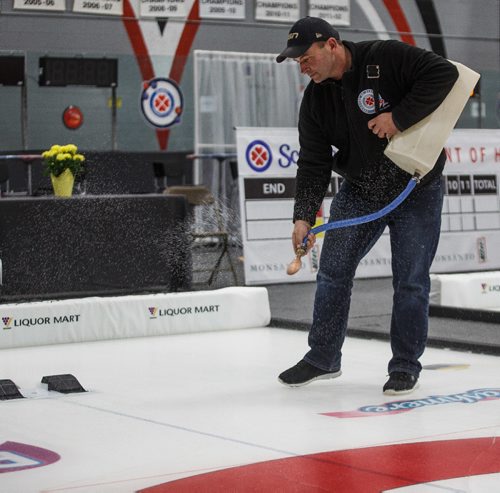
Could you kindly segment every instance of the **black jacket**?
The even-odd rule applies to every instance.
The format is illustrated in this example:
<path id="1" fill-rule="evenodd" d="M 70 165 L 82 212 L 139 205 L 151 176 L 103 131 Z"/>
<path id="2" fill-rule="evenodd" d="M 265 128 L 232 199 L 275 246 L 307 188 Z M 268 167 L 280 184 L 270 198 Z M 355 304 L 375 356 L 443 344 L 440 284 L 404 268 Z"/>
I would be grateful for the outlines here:
<path id="1" fill-rule="evenodd" d="M 380 205 L 388 202 L 407 184 L 410 175 L 396 167 L 383 153 L 388 140 L 379 138 L 368 129 L 367 122 L 376 116 L 373 101 L 373 92 L 379 91 L 379 112 L 391 111 L 394 122 L 399 130 L 403 131 L 433 112 L 445 98 L 459 76 L 455 66 L 443 58 L 431 52 L 394 40 L 387 41 L 343 42 L 352 55 L 351 69 L 345 73 L 340 81 L 329 79 L 319 84 L 311 81 L 304 92 L 299 119 L 299 135 L 300 149 L 296 185 L 294 220 L 303 219 L 314 225 L 316 213 L 320 206 L 330 181 L 332 170 L 371 193 L 378 192 Z M 434 168 L 424 178 L 423 185 L 442 172 L 446 156 L 442 152 Z M 380 76 L 377 83 L 367 77 L 368 65 L 378 65 Z M 332 146 L 338 150 L 332 158 Z"/>

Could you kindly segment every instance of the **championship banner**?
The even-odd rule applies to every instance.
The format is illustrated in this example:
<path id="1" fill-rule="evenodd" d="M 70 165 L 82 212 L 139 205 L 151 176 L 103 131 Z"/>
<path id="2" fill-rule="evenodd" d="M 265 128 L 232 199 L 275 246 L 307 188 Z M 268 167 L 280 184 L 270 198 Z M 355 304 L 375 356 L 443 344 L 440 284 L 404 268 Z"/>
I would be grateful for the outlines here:
<path id="1" fill-rule="evenodd" d="M 14 0 L 13 5 L 14 10 L 34 10 L 57 11 L 66 11 L 66 0 Z"/>
<path id="2" fill-rule="evenodd" d="M 292 277 L 286 274 L 287 264 L 295 258 L 291 241 L 295 180 L 299 147 L 297 130 L 293 128 L 263 128 L 241 127 L 236 129 L 240 197 L 241 225 L 245 262 L 245 281 L 247 285 L 257 284 L 314 281 L 316 276 L 323 239 L 319 235 L 315 247 L 302 261 L 302 269 Z M 491 270 L 500 268 L 500 131 L 496 129 L 458 129 L 453 131 L 445 146 L 448 159 L 444 174 L 446 186 L 442 220 L 442 234 L 431 272 L 436 273 Z M 356 275 L 359 278 L 392 276 L 389 233 L 387 229 L 359 266 Z M 339 186 L 339 177 L 333 173 L 331 183 L 322 206 L 318 212 L 316 226 L 328 221 L 331 201 Z"/>
<path id="3" fill-rule="evenodd" d="M 199 25 L 199 0 L 162 0 L 156 3 L 157 8 L 152 9 L 154 1 L 134 2 L 123 0 L 123 24 L 136 57 L 142 80 L 138 88 L 140 92 L 139 96 L 145 123 L 155 128 L 159 147 L 163 151 L 167 149 L 170 133 L 170 127 L 181 123 L 181 117 L 183 110 L 183 99 L 181 83 L 188 54 L 194 41 Z M 163 15 L 157 17 L 155 22 L 142 18 L 161 11 L 173 13 L 176 18 L 176 22 L 167 22 L 167 18 Z M 179 15 L 186 12 L 186 16 Z"/>
<path id="4" fill-rule="evenodd" d="M 74 12 L 86 13 L 91 14 L 103 14 L 108 15 L 123 16 L 123 0 L 74 0 L 73 9 Z"/>
<path id="5" fill-rule="evenodd" d="M 300 9 L 299 0 L 288 0 L 284 1 L 266 0 L 257 0 L 255 8 L 255 20 L 260 21 L 267 21 L 280 22 L 293 23 L 299 19 L 300 15 Z"/>
<path id="6" fill-rule="evenodd" d="M 151 17 L 156 18 L 164 16 L 165 17 L 187 17 L 188 13 L 187 5 L 185 0 L 140 0 L 140 17 Z"/>
<path id="7" fill-rule="evenodd" d="M 350 26 L 350 0 L 309 0 L 308 15 L 312 17 L 319 17 L 325 20 L 335 26 Z"/>
<path id="8" fill-rule="evenodd" d="M 245 0 L 200 0 L 200 18 L 204 18 L 241 19 L 245 19 Z"/>

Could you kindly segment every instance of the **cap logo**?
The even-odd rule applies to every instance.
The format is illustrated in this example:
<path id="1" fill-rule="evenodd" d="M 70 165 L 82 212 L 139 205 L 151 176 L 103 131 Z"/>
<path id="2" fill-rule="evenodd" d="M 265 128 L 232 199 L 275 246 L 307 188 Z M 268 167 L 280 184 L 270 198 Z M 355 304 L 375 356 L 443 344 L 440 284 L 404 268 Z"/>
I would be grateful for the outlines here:
<path id="1" fill-rule="evenodd" d="M 290 33 L 288 36 L 288 40 L 290 40 L 295 39 L 299 37 L 299 33 L 295 32 L 294 33 Z"/>
<path id="2" fill-rule="evenodd" d="M 316 38 L 320 38 L 323 37 L 323 34 L 319 33 L 316 33 Z"/>

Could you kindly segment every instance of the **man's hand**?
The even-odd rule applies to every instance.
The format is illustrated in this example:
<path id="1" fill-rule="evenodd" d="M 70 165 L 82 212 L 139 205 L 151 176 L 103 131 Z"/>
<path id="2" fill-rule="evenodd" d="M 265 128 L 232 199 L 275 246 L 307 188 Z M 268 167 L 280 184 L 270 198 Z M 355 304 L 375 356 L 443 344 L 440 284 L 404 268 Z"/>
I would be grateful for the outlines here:
<path id="1" fill-rule="evenodd" d="M 392 116 L 392 112 L 388 112 L 380 114 L 368 122 L 368 128 L 375 134 L 380 138 L 385 138 L 389 139 L 397 133 L 399 132 L 393 121 Z"/>
<path id="2" fill-rule="evenodd" d="M 302 246 L 302 243 L 305 237 L 308 236 L 307 248 L 307 252 L 311 249 L 314 244 L 316 239 L 314 234 L 310 233 L 309 232 L 311 228 L 310 224 L 308 222 L 301 220 L 296 220 L 294 226 L 292 236 L 292 240 L 294 252 L 296 252 L 297 248 Z"/>

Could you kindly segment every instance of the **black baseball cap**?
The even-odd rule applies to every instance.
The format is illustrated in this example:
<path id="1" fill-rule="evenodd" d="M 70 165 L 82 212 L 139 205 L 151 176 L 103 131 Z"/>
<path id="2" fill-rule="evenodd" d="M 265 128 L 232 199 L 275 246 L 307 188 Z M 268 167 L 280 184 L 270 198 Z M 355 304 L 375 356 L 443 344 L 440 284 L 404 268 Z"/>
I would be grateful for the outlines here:
<path id="1" fill-rule="evenodd" d="M 276 60 L 279 64 L 287 58 L 297 58 L 304 54 L 314 42 L 325 41 L 330 38 L 341 39 L 338 31 L 331 26 L 328 22 L 320 18 L 307 16 L 297 21 L 292 27 L 289 32 L 287 46 L 277 57 Z"/>

